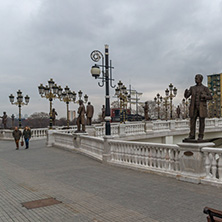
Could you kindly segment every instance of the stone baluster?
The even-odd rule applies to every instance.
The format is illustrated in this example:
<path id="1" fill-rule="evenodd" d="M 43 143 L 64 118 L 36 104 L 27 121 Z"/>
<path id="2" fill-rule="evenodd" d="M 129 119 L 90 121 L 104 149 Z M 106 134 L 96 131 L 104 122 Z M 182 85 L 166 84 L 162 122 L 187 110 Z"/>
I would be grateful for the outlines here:
<path id="1" fill-rule="evenodd" d="M 212 160 L 212 171 L 213 179 L 216 179 L 216 173 L 217 169 L 216 162 L 216 156 L 214 152 L 212 155 L 213 159 Z"/>
<path id="2" fill-rule="evenodd" d="M 149 151 L 150 167 L 152 168 L 153 166 L 153 151 L 152 146 Z"/>
<path id="3" fill-rule="evenodd" d="M 147 167 L 149 163 L 148 156 L 148 147 L 146 147 L 145 150 L 145 163 Z"/>
<path id="4" fill-rule="evenodd" d="M 179 169 L 179 151 L 177 150 L 175 150 L 175 171 L 177 171 L 178 173 Z"/>
<path id="5" fill-rule="evenodd" d="M 157 168 L 160 168 L 161 160 L 161 156 L 160 151 L 161 153 L 160 149 L 157 148 L 156 156 L 157 160 Z"/>
<path id="6" fill-rule="evenodd" d="M 219 180 L 222 181 L 222 153 L 219 154 L 218 167 L 218 172 Z"/>

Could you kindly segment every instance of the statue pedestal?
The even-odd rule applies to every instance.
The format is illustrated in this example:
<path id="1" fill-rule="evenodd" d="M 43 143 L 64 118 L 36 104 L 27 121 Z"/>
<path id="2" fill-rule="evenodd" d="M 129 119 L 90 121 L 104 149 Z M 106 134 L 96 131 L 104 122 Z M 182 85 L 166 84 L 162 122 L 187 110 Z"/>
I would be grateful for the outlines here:
<path id="1" fill-rule="evenodd" d="M 179 163 L 181 175 L 177 175 L 179 180 L 187 181 L 195 183 L 200 183 L 200 179 L 206 176 L 205 165 L 204 167 L 205 162 L 205 158 L 203 152 L 200 150 L 204 147 L 212 147 L 216 144 L 208 142 L 194 143 L 183 142 L 183 143 L 176 144 L 178 145 L 180 149 L 179 158 Z"/>

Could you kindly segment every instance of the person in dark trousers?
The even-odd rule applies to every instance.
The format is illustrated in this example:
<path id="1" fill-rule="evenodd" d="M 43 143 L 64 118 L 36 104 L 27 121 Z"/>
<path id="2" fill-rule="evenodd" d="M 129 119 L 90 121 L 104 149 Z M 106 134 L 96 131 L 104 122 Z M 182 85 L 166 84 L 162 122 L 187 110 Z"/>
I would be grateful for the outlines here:
<path id="1" fill-rule="evenodd" d="M 16 144 L 16 150 L 20 149 L 19 148 L 19 141 L 22 135 L 21 131 L 17 128 L 19 127 L 15 127 L 15 128 L 12 134 Z"/>
<path id="2" fill-rule="evenodd" d="M 24 130 L 23 131 L 23 135 L 25 142 L 26 148 L 24 149 L 28 149 L 29 147 L 29 141 L 31 137 L 31 132 L 30 128 L 26 126 Z"/>

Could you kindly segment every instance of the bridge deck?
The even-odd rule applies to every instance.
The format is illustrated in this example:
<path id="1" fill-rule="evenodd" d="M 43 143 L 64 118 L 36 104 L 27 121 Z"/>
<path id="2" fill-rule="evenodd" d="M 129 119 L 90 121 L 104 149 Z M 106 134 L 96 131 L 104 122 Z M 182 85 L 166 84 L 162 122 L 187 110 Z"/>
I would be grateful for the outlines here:
<path id="1" fill-rule="evenodd" d="M 105 165 L 78 154 L 54 148 L 46 148 L 44 140 L 39 141 L 31 141 L 29 150 L 23 148 L 19 150 L 15 150 L 15 144 L 10 141 L 0 141 L 0 221 L 56 221 L 109 222 L 128 222 L 133 221 L 142 222 L 165 222 L 180 221 L 184 222 L 199 221 L 206 221 L 203 209 L 206 206 L 222 210 L 222 190 L 211 186 L 192 184 L 161 176 Z M 59 204 L 29 210 L 22 206 L 21 203 L 31 201 L 47 198 L 52 197 L 63 202 Z"/>

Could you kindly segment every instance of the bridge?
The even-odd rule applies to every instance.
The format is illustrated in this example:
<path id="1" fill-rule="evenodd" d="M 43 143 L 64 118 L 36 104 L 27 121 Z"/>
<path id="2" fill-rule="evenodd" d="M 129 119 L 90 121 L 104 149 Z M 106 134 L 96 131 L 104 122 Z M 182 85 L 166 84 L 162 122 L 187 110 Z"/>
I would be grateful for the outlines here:
<path id="1" fill-rule="evenodd" d="M 218 209 L 222 202 L 222 197 L 221 188 L 214 187 L 207 185 L 189 183 L 158 175 L 105 164 L 80 154 L 76 151 L 53 147 L 46 147 L 46 139 L 30 140 L 30 149 L 26 150 L 22 148 L 15 150 L 15 145 L 13 141 L 0 141 L 0 194 L 1 198 L 0 217 L 0 221 L 6 222 L 13 221 L 55 221 L 112 222 L 130 221 L 153 222 L 180 221 L 184 222 L 197 221 L 205 221 L 205 215 L 202 213 L 205 206 L 210 206 Z M 21 203 L 39 200 L 52 197 L 61 202 L 61 203 L 49 206 L 30 209 L 23 207 Z"/>
<path id="2" fill-rule="evenodd" d="M 88 135 L 74 134 L 75 128 L 63 131 L 60 127 L 55 130 L 39 129 L 33 129 L 33 138 L 30 143 L 30 149 L 15 150 L 15 145 L 12 139 L 10 130 L 4 130 L 0 132 L 0 192 L 1 198 L 0 221 L 91 221 L 95 222 L 112 221 L 142 221 L 146 222 L 175 221 L 205 221 L 205 216 L 202 212 L 205 206 L 219 209 L 222 203 L 221 184 L 221 148 L 215 148 L 213 143 L 192 147 L 184 147 L 180 144 L 165 143 L 188 132 L 186 121 L 168 122 L 156 122 L 152 123 L 140 122 L 132 124 L 120 125 L 112 125 L 113 137 L 104 137 L 104 126 L 98 125 L 87 128 Z M 60 202 L 56 204 L 30 209 L 26 208 L 24 203 L 47 199 L 48 198 L 55 198 Z M 207 133 L 219 136 L 221 131 L 220 118 L 207 121 Z M 129 139 L 144 139 L 146 135 L 150 139 L 159 140 L 158 135 L 164 143 L 143 142 L 133 141 Z M 195 173 L 189 169 L 190 164 L 198 166 Z M 187 152 L 189 155 L 180 155 Z"/>

